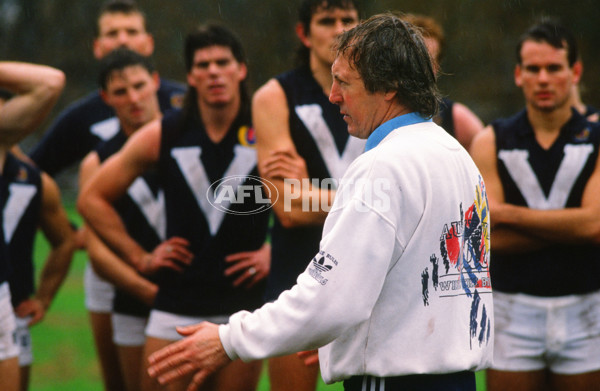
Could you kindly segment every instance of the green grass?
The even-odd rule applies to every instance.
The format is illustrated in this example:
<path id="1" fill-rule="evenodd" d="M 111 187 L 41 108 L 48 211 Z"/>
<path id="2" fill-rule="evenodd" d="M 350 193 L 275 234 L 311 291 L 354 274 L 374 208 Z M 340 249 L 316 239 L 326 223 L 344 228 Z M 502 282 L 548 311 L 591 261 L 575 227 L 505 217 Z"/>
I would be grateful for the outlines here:
<path id="1" fill-rule="evenodd" d="M 78 251 L 73 261 L 69 275 L 61 288 L 43 322 L 32 328 L 34 359 L 30 387 L 30 391 L 103 391 L 98 365 L 95 354 L 91 332 L 84 304 L 83 273 L 87 259 L 84 251 Z M 38 235 L 36 242 L 35 255 L 38 273 L 48 250 L 48 246 L 42 236 Z M 317 391 L 343 391 L 342 384 L 326 385 L 320 380 Z M 258 391 L 269 391 L 268 379 L 264 374 L 259 383 Z M 478 391 L 485 391 L 483 373 L 477 373 Z M 80 218 L 69 208 L 69 213 L 73 221 L 80 222 Z"/>

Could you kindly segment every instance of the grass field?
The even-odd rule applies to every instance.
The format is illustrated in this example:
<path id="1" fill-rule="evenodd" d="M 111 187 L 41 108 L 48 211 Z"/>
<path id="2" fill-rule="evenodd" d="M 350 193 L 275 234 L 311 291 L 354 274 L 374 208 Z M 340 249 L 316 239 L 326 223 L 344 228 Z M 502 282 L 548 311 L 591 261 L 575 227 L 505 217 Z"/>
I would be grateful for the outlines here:
<path id="1" fill-rule="evenodd" d="M 99 391 L 103 390 L 95 355 L 91 333 L 84 305 L 83 274 L 86 261 L 85 252 L 78 251 L 73 261 L 69 275 L 57 296 L 50 310 L 42 323 L 32 328 L 32 333 L 34 353 L 34 361 L 30 391 Z M 48 250 L 48 246 L 43 238 L 39 237 L 36 243 L 36 254 L 37 272 L 41 269 L 39 265 L 43 260 Z M 325 385 L 321 380 L 317 391 L 343 391 L 342 384 Z M 268 377 L 263 376 L 259 384 L 259 391 L 269 391 Z M 478 373 L 478 391 L 485 391 L 483 374 Z M 80 219 L 70 207 L 69 212 L 73 220 L 79 223 Z"/>

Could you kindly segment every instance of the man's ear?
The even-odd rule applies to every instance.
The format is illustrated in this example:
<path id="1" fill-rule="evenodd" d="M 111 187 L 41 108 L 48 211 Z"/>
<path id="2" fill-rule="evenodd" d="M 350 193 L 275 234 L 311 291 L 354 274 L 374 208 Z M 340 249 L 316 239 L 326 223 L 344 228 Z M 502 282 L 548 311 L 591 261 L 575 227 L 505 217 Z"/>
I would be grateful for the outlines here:
<path id="1" fill-rule="evenodd" d="M 384 94 L 384 98 L 386 101 L 390 101 L 396 98 L 397 94 L 397 91 L 389 91 Z"/>
<path id="2" fill-rule="evenodd" d="M 108 104 L 109 106 L 108 97 L 105 90 L 101 88 L 99 91 L 100 93 L 100 95 L 104 103 Z"/>
<path id="3" fill-rule="evenodd" d="M 93 44 L 93 53 L 96 60 L 100 60 L 102 56 L 102 53 L 100 48 L 99 43 L 97 39 L 94 39 Z"/>
<path id="4" fill-rule="evenodd" d="M 248 70 L 247 65 L 244 63 L 240 63 L 240 81 L 242 81 L 246 79 L 247 78 Z"/>
<path id="5" fill-rule="evenodd" d="M 522 85 L 522 79 L 521 75 L 522 71 L 521 67 L 518 63 L 515 67 L 514 74 L 515 85 L 518 87 L 521 87 Z"/>
<path id="6" fill-rule="evenodd" d="M 573 64 L 572 68 L 573 74 L 573 83 L 575 84 L 579 83 L 583 73 L 583 65 L 581 61 L 577 61 Z"/>
<path id="7" fill-rule="evenodd" d="M 306 31 L 305 32 L 304 26 L 301 22 L 297 22 L 295 30 L 297 35 L 300 40 L 305 47 L 310 48 L 310 41 L 309 36 Z"/>
<path id="8" fill-rule="evenodd" d="M 160 87 L 160 77 L 158 72 L 156 71 L 155 70 L 152 74 L 152 78 L 156 86 L 156 87 L 157 92 Z"/>

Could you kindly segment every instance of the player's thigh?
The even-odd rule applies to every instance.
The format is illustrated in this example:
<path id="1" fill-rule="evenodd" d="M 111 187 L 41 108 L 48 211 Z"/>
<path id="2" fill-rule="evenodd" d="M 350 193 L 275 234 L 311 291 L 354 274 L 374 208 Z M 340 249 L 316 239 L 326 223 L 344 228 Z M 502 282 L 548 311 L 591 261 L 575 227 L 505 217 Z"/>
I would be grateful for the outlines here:
<path id="1" fill-rule="evenodd" d="M 143 317 L 132 316 L 117 313 L 113 313 L 112 317 L 113 335 L 113 339 L 118 351 L 119 359 L 121 370 L 128 391 L 136 391 L 140 389 L 140 381 L 144 367 L 144 346 L 146 341 L 145 330 L 147 319 Z"/>
<path id="2" fill-rule="evenodd" d="M 29 389 L 31 366 L 29 365 L 20 365 L 20 390 L 23 391 L 28 391 Z"/>
<path id="3" fill-rule="evenodd" d="M 11 303 L 10 293 L 8 283 L 5 282 L 0 284 L 0 389 L 4 390 L 15 391 L 19 390 L 20 371 L 19 370 L 19 348 L 14 339 L 14 335 L 16 328 L 16 322 Z"/>
<path id="4" fill-rule="evenodd" d="M 578 391 L 582 390 L 591 391 L 600 391 L 600 370 L 595 371 L 572 375 L 550 374 L 550 380 L 553 387 L 552 391 Z"/>
<path id="5" fill-rule="evenodd" d="M 143 346 L 117 346 L 119 361 L 127 391 L 135 391 L 140 390 L 141 378 L 144 368 Z"/>
<path id="6" fill-rule="evenodd" d="M 200 388 L 203 391 L 217 391 L 221 390 L 236 391 L 255 391 L 259 380 L 262 368 L 262 361 L 255 361 L 247 363 L 243 362 L 240 360 L 235 360 L 211 376 L 205 387 Z"/>
<path id="7" fill-rule="evenodd" d="M 487 370 L 486 375 L 486 386 L 487 391 L 548 391 L 547 384 L 547 373 L 545 370 L 527 371 L 509 371 Z"/>
<path id="8" fill-rule="evenodd" d="M 17 356 L 11 358 L 0 360 L 0 386 L 3 391 L 19 391 L 20 378 L 20 374 L 18 360 Z"/>
<path id="9" fill-rule="evenodd" d="M 291 355 L 273 358 L 269 360 L 269 375 L 271 387 L 271 391 L 285 391 L 289 390 L 302 391 L 315 391 L 319 369 L 318 365 L 307 366 L 295 353 Z"/>

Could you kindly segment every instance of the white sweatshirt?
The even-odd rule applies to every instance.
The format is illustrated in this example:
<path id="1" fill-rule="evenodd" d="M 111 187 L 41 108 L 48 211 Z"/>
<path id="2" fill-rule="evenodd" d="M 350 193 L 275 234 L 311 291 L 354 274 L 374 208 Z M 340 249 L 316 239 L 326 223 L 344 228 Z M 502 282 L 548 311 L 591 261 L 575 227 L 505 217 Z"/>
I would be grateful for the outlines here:
<path id="1" fill-rule="evenodd" d="M 292 289 L 283 293 L 277 300 L 252 313 L 242 311 L 231 316 L 229 324 L 220 326 L 218 334 L 229 357 L 248 361 L 320 347 L 319 356 L 323 379 L 329 383 L 356 375 L 393 376 L 428 373 L 443 373 L 480 369 L 490 365 L 493 344 L 492 299 L 489 277 L 489 241 L 487 200 L 479 172 L 466 151 L 440 127 L 430 122 L 400 127 L 393 131 L 376 147 L 357 158 L 347 170 L 325 223 L 319 251 Z"/>

